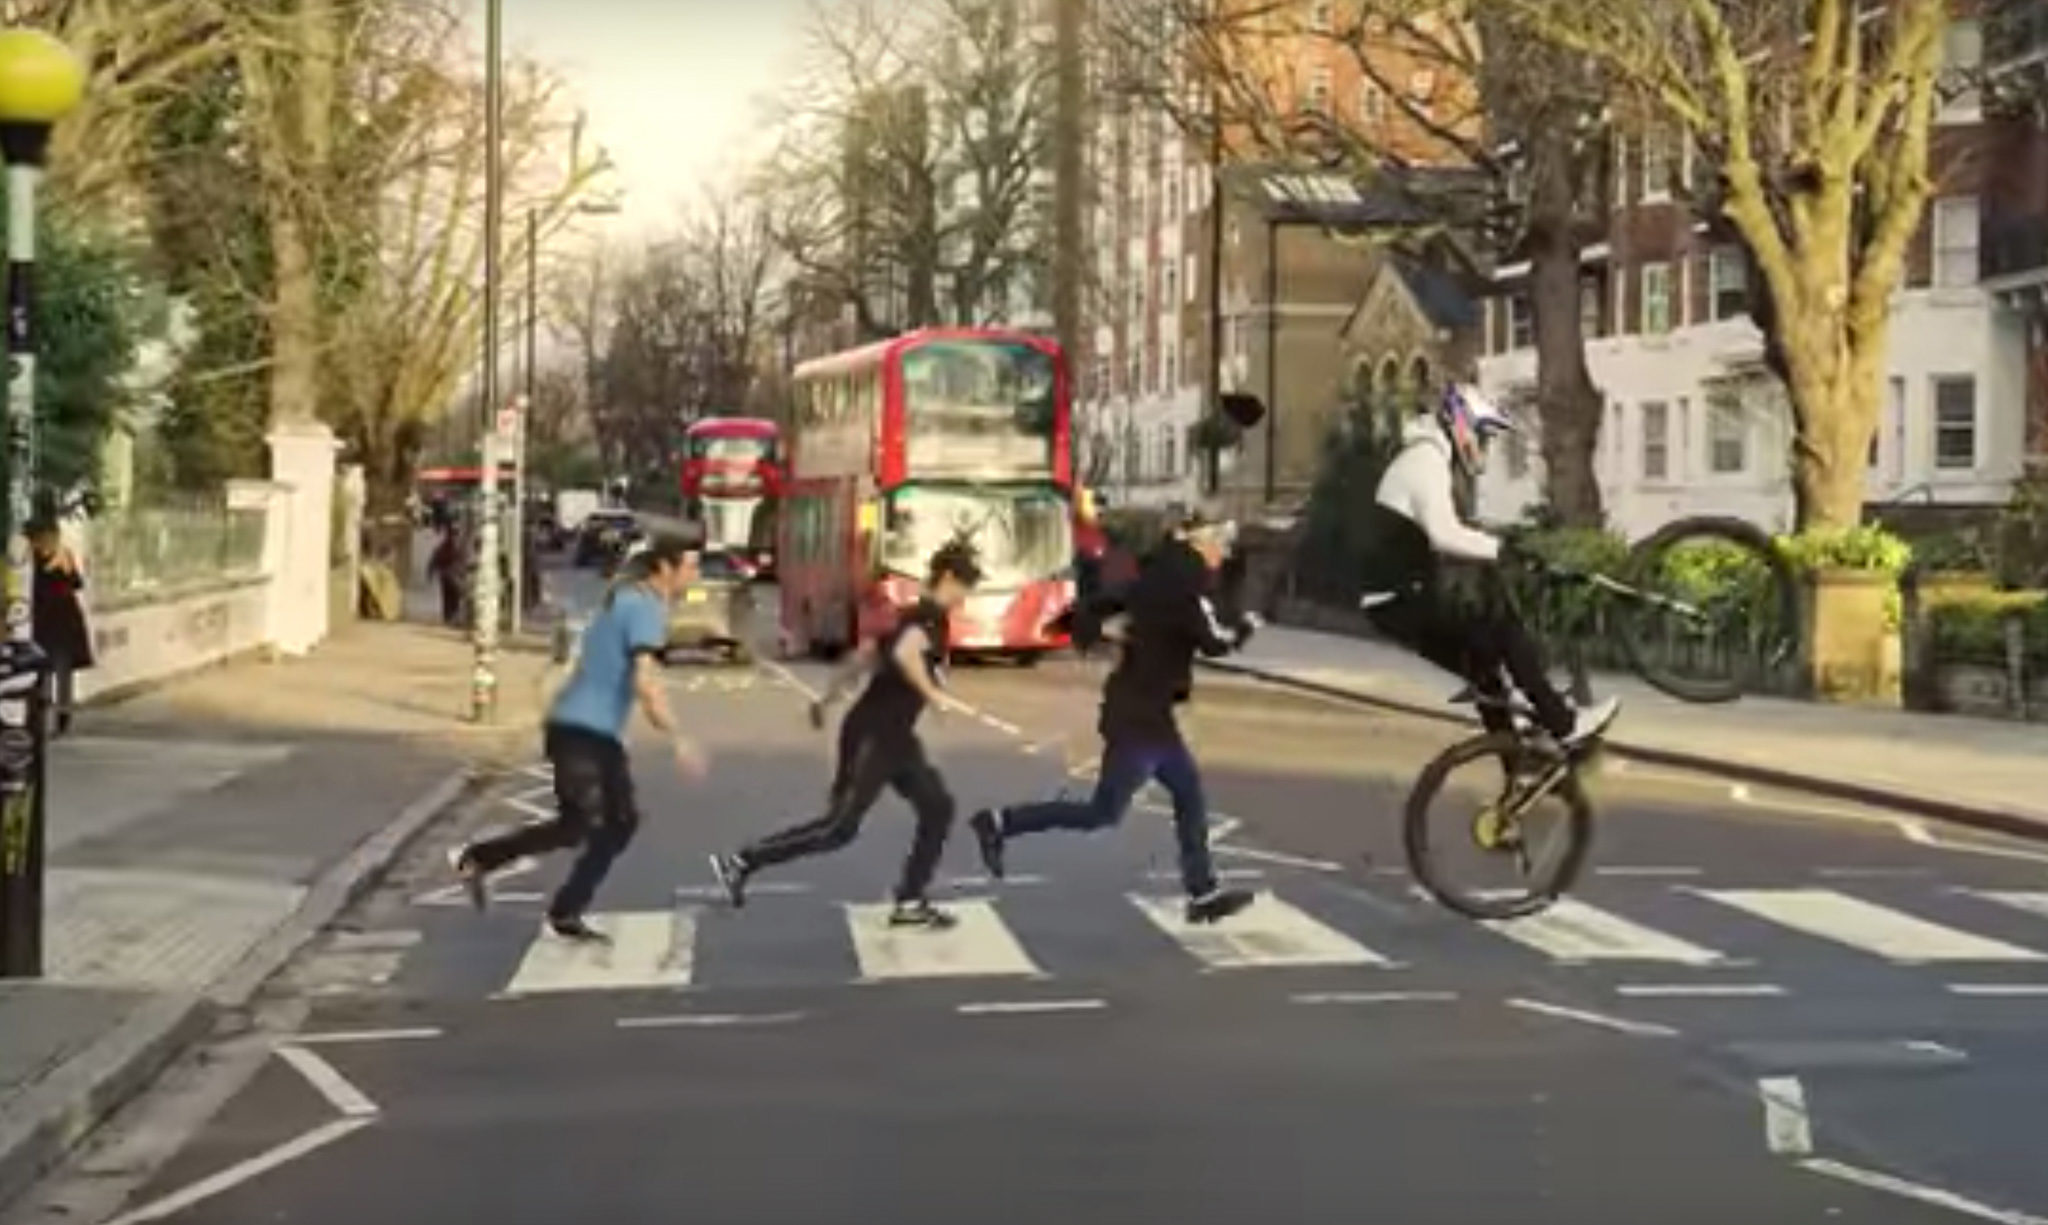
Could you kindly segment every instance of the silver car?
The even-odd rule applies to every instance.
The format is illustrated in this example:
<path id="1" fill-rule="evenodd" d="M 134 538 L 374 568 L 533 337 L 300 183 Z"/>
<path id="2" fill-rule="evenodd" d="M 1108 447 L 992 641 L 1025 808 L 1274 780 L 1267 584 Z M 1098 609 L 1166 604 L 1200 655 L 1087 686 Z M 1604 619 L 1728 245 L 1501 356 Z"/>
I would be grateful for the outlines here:
<path id="1" fill-rule="evenodd" d="M 692 649 L 717 651 L 732 663 L 750 663 L 756 625 L 756 604 L 752 570 L 726 551 L 707 551 L 700 556 L 698 579 L 680 594 L 671 608 L 667 646 L 672 650 Z"/>

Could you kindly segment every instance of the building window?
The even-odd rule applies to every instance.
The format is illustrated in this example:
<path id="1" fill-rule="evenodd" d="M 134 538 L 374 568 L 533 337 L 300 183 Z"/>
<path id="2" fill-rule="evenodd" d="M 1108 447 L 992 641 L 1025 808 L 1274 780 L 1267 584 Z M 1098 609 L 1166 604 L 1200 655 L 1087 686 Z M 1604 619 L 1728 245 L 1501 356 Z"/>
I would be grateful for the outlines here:
<path id="1" fill-rule="evenodd" d="M 1646 263 L 1642 269 L 1643 302 L 1642 307 L 1642 330 L 1647 334 L 1656 335 L 1668 333 L 1671 328 L 1671 268 L 1669 263 Z"/>
<path id="2" fill-rule="evenodd" d="M 1949 21 L 1944 34 L 1942 75 L 1938 83 L 1941 102 L 1940 119 L 1953 122 L 1976 122 L 1982 115 L 1981 71 L 1984 55 L 1982 27 L 1975 19 L 1958 19 Z"/>
<path id="3" fill-rule="evenodd" d="M 1647 202 L 1668 200 L 1670 196 L 1671 172 L 1671 145 L 1669 134 L 1659 126 L 1651 126 L 1640 139 L 1642 183 L 1642 197 Z"/>
<path id="4" fill-rule="evenodd" d="M 1977 430 L 1975 384 L 1973 376 L 1940 377 L 1934 380 L 1936 449 L 1935 464 L 1938 469 L 1949 470 L 1969 469 L 1976 466 Z"/>
<path id="5" fill-rule="evenodd" d="M 1867 454 L 1868 467 L 1873 470 L 1879 469 L 1883 456 L 1881 440 L 1885 433 L 1904 417 L 1906 394 L 1906 379 L 1894 376 L 1888 379 L 1887 388 L 1888 393 L 1884 415 L 1873 430 Z"/>
<path id="6" fill-rule="evenodd" d="M 1170 309 L 1173 305 L 1181 300 L 1179 276 L 1179 269 L 1170 263 L 1164 268 L 1165 290 L 1162 300 L 1162 305 Z"/>
<path id="7" fill-rule="evenodd" d="M 1310 17 L 1310 29 L 1316 33 L 1329 33 L 1333 26 L 1333 0 L 1314 0 L 1311 6 Z"/>
<path id="8" fill-rule="evenodd" d="M 1526 294 L 1516 294 L 1508 299 L 1509 313 L 1509 351 L 1527 348 L 1533 345 L 1533 319 L 1532 304 Z"/>
<path id="9" fill-rule="evenodd" d="M 1642 475 L 1645 480 L 1662 481 L 1669 478 L 1669 408 L 1666 403 L 1653 401 L 1641 405 L 1642 441 Z"/>
<path id="10" fill-rule="evenodd" d="M 1368 125 L 1378 125 L 1384 121 L 1386 114 L 1386 98 L 1384 92 L 1370 79 L 1361 82 L 1358 104 L 1359 116 L 1362 122 Z"/>
<path id="11" fill-rule="evenodd" d="M 1746 469 L 1747 425 L 1741 403 L 1716 403 L 1709 406 L 1708 421 L 1710 470 L 1716 474 L 1738 474 Z"/>
<path id="12" fill-rule="evenodd" d="M 1724 320 L 1744 315 L 1748 308 L 1748 272 L 1745 258 L 1739 248 L 1723 247 L 1712 251 L 1710 258 L 1711 294 L 1711 317 L 1715 320 Z"/>
<path id="13" fill-rule="evenodd" d="M 1183 276 L 1184 302 L 1191 305 L 1196 299 L 1199 276 L 1196 256 L 1192 253 L 1187 253 L 1183 259 L 1184 272 Z"/>
<path id="14" fill-rule="evenodd" d="M 1332 85 L 1332 74 L 1328 68 L 1317 67 L 1312 74 L 1307 95 L 1307 109 L 1317 112 L 1328 112 Z"/>
<path id="15" fill-rule="evenodd" d="M 1939 288 L 1974 286 L 1979 279 L 1980 204 L 1975 196 L 1942 198 L 1935 202 L 1933 221 L 1933 284 Z"/>
<path id="16" fill-rule="evenodd" d="M 1589 277 L 1582 280 L 1580 288 L 1580 322 L 1583 338 L 1589 339 L 1601 336 L 1602 308 L 1602 287 L 1598 277 Z"/>

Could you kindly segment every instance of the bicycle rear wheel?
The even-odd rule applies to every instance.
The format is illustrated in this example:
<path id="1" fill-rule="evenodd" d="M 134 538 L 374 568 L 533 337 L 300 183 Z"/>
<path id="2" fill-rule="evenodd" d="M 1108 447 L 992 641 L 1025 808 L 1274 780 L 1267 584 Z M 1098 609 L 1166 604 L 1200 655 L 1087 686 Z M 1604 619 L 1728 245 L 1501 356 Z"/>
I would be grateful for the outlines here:
<path id="1" fill-rule="evenodd" d="M 1694 703 L 1731 702 L 1794 656 L 1799 638 L 1799 593 L 1791 567 L 1768 533 L 1741 519 L 1699 516 L 1669 523 L 1633 547 L 1621 579 L 1636 591 L 1621 612 L 1621 641 L 1635 671 L 1651 686 L 1679 700 Z"/>
<path id="2" fill-rule="evenodd" d="M 1477 920 L 1508 920 L 1541 911 L 1572 886 L 1585 863 L 1592 837 L 1592 808 L 1576 776 L 1574 763 L 1557 749 L 1541 748 L 1507 732 L 1479 736 L 1451 746 L 1426 766 L 1408 797 L 1404 818 L 1404 847 L 1412 873 L 1426 891 L 1448 909 Z M 1477 851 L 1477 860 L 1491 868 L 1508 869 L 1504 884 L 1481 884 L 1476 870 L 1469 874 L 1454 855 L 1461 850 Z"/>

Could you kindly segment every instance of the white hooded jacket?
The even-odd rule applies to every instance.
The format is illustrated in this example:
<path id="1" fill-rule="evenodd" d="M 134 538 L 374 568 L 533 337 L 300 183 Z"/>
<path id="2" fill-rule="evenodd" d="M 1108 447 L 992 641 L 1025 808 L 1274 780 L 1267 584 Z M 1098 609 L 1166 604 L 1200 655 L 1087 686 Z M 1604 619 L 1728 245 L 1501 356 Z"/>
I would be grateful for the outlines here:
<path id="1" fill-rule="evenodd" d="M 1424 418 L 1409 422 L 1403 433 L 1403 448 L 1384 471 L 1375 494 L 1376 506 L 1401 524 L 1400 539 L 1387 542 L 1394 569 L 1419 573 L 1404 574 L 1402 585 L 1422 578 L 1429 565 L 1429 554 L 1472 562 L 1492 562 L 1500 556 L 1500 540 L 1467 525 L 1458 514 L 1454 495 L 1452 446 L 1435 420 Z M 1368 592 L 1368 596 L 1392 596 L 1392 590 Z"/>

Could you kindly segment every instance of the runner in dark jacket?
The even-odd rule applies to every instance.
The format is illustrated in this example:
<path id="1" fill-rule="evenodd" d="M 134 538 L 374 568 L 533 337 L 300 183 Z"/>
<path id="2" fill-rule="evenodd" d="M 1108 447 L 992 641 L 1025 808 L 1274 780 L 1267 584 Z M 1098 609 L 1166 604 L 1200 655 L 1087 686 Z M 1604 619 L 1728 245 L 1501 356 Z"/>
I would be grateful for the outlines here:
<path id="1" fill-rule="evenodd" d="M 1214 922 L 1241 910 L 1253 900 L 1249 892 L 1219 888 L 1210 854 L 1207 813 L 1199 771 L 1177 725 L 1174 708 L 1190 697 L 1195 655 L 1220 656 L 1245 645 L 1256 625 L 1252 620 L 1219 621 L 1211 596 L 1215 573 L 1229 552 L 1232 525 L 1194 516 L 1148 556 L 1135 583 L 1122 594 L 1111 593 L 1075 615 L 1076 639 L 1087 641 L 1100 633 L 1121 642 L 1121 655 L 1105 684 L 1098 726 L 1105 747 L 1094 793 L 1086 802 L 1062 800 L 983 810 L 970 820 L 989 874 L 1002 878 L 1007 840 L 1044 830 L 1097 830 L 1120 823 L 1139 789 L 1156 778 L 1171 796 L 1189 922 Z"/>

